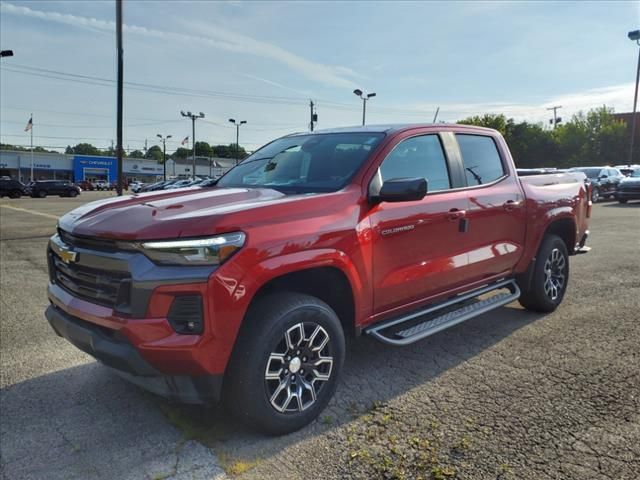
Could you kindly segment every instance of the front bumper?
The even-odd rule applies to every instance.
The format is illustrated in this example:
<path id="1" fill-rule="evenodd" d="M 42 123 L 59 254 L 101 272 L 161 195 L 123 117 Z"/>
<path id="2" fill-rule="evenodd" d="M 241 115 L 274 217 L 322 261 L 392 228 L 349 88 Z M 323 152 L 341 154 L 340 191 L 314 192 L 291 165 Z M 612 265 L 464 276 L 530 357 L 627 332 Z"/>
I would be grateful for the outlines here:
<path id="1" fill-rule="evenodd" d="M 121 377 L 149 391 L 175 401 L 198 404 L 208 404 L 219 401 L 223 375 L 200 375 L 196 376 L 176 375 L 164 375 L 150 364 L 128 340 L 125 336 L 118 331 L 85 321 L 68 314 L 56 305 L 50 305 L 45 312 L 45 316 L 56 333 L 84 352 L 92 356 L 109 367 Z"/>

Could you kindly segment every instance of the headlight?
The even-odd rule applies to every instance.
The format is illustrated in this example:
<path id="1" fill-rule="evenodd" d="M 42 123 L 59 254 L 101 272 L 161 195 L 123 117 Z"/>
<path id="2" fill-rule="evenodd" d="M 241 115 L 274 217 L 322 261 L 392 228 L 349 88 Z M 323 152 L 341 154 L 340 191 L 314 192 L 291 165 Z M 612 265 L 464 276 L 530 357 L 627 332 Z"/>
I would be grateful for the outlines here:
<path id="1" fill-rule="evenodd" d="M 138 248 L 149 258 L 156 263 L 168 265 L 218 265 L 223 263 L 244 245 L 246 236 L 241 232 L 235 232 L 206 238 L 165 241 L 142 242 Z"/>

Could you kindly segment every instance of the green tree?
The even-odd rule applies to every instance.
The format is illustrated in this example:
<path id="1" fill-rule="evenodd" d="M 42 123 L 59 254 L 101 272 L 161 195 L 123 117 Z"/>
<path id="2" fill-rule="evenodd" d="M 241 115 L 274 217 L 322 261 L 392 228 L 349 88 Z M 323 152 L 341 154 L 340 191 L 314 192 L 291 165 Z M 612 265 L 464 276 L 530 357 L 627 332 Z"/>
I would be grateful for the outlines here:
<path id="1" fill-rule="evenodd" d="M 191 150 L 187 149 L 183 147 L 179 147 L 173 154 L 172 156 L 173 158 L 182 159 L 188 158 L 191 154 Z"/>
<path id="2" fill-rule="evenodd" d="M 103 152 L 93 145 L 88 143 L 80 143 L 72 147 L 67 147 L 65 153 L 69 153 L 79 155 L 88 155 L 99 156 L 103 155 Z"/>
<path id="3" fill-rule="evenodd" d="M 143 158 L 155 160 L 159 162 L 162 162 L 163 158 L 163 152 L 161 148 L 157 145 L 154 145 L 148 149 Z"/>
<path id="4" fill-rule="evenodd" d="M 196 142 L 195 146 L 195 150 L 196 156 L 204 156 L 209 157 L 213 156 L 213 150 L 211 146 L 206 142 Z"/>
<path id="5" fill-rule="evenodd" d="M 144 158 L 144 155 L 142 151 L 138 150 L 134 150 L 128 154 L 128 157 L 133 158 L 140 159 Z"/>
<path id="6" fill-rule="evenodd" d="M 234 150 L 229 146 L 225 145 L 215 145 L 214 147 L 213 145 L 213 150 L 214 156 L 221 158 L 231 158 L 233 155 Z M 234 149 L 236 144 L 232 144 Z"/>

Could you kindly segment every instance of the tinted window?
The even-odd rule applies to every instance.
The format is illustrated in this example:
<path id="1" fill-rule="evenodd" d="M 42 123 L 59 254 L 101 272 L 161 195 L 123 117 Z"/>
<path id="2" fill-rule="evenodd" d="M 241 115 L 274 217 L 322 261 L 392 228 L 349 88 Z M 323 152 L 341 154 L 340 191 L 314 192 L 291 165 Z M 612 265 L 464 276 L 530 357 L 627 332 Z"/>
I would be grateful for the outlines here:
<path id="1" fill-rule="evenodd" d="M 404 178 L 415 177 L 428 179 L 428 191 L 445 190 L 451 188 L 450 180 L 445 157 L 438 135 L 427 135 L 410 138 L 399 143 L 385 159 L 380 167 L 381 176 L 383 181 L 395 178 Z"/>
<path id="2" fill-rule="evenodd" d="M 503 165 L 495 143 L 491 137 L 477 135 L 455 134 L 461 151 L 468 186 L 475 186 L 490 183 L 500 178 L 505 174 Z"/>
<path id="3" fill-rule="evenodd" d="M 260 149 L 231 170 L 218 181 L 217 186 L 263 187 L 276 189 L 285 192 L 317 192 L 334 191 L 343 188 L 373 151 L 384 135 L 380 133 L 333 133 L 329 134 L 297 135 L 279 139 Z"/>

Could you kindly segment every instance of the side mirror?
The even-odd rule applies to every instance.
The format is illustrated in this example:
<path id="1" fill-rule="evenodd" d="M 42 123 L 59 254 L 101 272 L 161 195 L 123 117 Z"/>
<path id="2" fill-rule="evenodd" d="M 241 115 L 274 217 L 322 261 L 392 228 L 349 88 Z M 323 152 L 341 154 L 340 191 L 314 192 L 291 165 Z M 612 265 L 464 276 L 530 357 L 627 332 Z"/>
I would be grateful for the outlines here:
<path id="1" fill-rule="evenodd" d="M 608 175 L 602 175 L 598 178 L 603 179 L 609 178 L 608 177 Z"/>
<path id="2" fill-rule="evenodd" d="M 383 183 L 379 193 L 374 199 L 379 202 L 400 202 L 421 200 L 427 194 L 427 180 L 423 178 L 395 178 L 386 181 Z"/>

